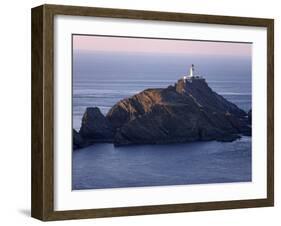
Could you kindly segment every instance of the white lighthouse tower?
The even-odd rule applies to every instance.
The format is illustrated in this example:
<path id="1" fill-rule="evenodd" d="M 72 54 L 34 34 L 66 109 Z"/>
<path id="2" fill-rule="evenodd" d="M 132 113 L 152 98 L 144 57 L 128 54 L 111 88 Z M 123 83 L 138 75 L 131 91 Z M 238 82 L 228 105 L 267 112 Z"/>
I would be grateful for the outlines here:
<path id="1" fill-rule="evenodd" d="M 194 65 L 193 63 L 190 67 L 189 72 L 189 74 L 184 76 L 183 77 L 184 82 L 188 79 L 190 79 L 195 78 L 194 69 Z"/>
<path id="2" fill-rule="evenodd" d="M 193 78 L 194 76 L 194 64 L 192 64 L 189 71 L 190 71 L 189 74 L 189 78 Z"/>
<path id="3" fill-rule="evenodd" d="M 197 74 L 195 74 L 195 69 L 194 64 L 192 64 L 189 69 L 189 73 L 188 75 L 184 75 L 183 78 L 184 83 L 187 82 L 191 83 L 195 80 L 204 80 L 205 82 L 205 79 L 201 76 Z"/>

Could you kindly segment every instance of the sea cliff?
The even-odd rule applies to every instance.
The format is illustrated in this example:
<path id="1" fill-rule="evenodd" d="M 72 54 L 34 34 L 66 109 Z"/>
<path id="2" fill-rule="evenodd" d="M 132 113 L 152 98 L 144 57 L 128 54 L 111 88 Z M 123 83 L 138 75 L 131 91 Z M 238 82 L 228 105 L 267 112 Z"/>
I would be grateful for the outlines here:
<path id="1" fill-rule="evenodd" d="M 110 109 L 105 117 L 97 107 L 91 108 L 87 108 L 84 114 L 79 132 L 74 131 L 73 142 L 77 144 L 77 138 L 80 142 L 78 147 L 100 142 L 111 142 L 115 145 L 148 144 L 183 143 L 183 142 L 216 140 L 221 141 L 232 141 L 238 138 L 242 135 L 251 135 L 251 121 L 247 113 L 242 110 L 211 89 L 204 78 L 194 77 L 196 78 L 182 79 L 178 80 L 175 84 L 165 88 L 153 88 L 145 90 L 128 98 L 119 101 Z"/>

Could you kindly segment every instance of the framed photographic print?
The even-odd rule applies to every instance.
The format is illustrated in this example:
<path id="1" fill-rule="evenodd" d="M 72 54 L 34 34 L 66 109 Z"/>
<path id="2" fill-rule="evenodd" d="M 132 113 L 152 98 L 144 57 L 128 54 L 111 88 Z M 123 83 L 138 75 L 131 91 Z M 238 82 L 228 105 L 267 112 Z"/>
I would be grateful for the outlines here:
<path id="1" fill-rule="evenodd" d="M 274 51 L 274 21 L 269 19 L 189 14 L 53 5 L 43 5 L 32 9 L 32 216 L 42 220 L 57 220 L 181 212 L 273 206 L 274 202 Z"/>

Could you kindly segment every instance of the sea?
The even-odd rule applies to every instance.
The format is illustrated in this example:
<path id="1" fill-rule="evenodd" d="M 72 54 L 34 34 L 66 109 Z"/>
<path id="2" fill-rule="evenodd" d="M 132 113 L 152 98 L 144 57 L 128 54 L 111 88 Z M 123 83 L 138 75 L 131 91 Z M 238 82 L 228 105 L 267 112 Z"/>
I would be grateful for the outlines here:
<path id="1" fill-rule="evenodd" d="M 73 102 L 72 107 L 73 121 L 73 128 L 79 131 L 83 114 L 87 107 L 98 107 L 105 116 L 112 106 L 122 99 L 131 96 L 148 88 L 164 88 L 177 82 L 180 78 L 188 73 L 191 64 L 195 64 L 195 74 L 203 76 L 210 87 L 228 100 L 247 112 L 252 108 L 252 91 L 251 87 L 252 73 L 252 66 L 251 57 L 242 56 L 220 55 L 209 54 L 201 55 L 133 53 L 105 52 L 73 51 Z M 241 139 L 231 142 L 219 142 L 215 141 L 205 142 L 195 142 L 183 144 L 151 145 L 135 145 L 123 147 L 115 147 L 109 143 L 96 144 L 73 152 L 72 167 L 72 190 L 153 186 L 172 185 L 243 182 L 250 182 L 252 178 L 252 158 L 251 137 L 242 137 Z"/>

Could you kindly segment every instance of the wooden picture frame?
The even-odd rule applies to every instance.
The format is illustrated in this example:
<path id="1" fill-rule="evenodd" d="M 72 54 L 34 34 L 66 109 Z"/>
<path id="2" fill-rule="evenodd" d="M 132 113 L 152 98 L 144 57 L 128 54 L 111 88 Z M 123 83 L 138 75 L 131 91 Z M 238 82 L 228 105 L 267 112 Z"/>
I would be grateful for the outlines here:
<path id="1" fill-rule="evenodd" d="M 268 19 L 239 17 L 204 15 L 194 14 L 142 11 L 119 9 L 100 8 L 54 5 L 43 5 L 32 9 L 32 118 L 32 191 L 31 213 L 32 217 L 45 221 L 58 220 L 90 218 L 108 217 L 151 214 L 156 214 L 195 211 L 259 207 L 274 206 L 274 19 Z M 267 198 L 259 199 L 224 201 L 193 203 L 183 203 L 163 205 L 144 206 L 113 208 L 85 209 L 81 209 L 65 211 L 54 211 L 54 140 L 53 136 L 54 132 L 54 52 L 54 15 L 66 15 L 77 16 L 118 18 L 176 22 L 203 23 L 207 24 L 232 25 L 263 27 L 267 29 L 267 161 Z"/>

